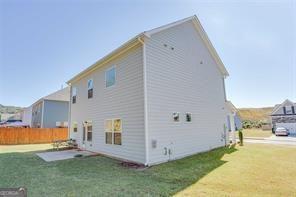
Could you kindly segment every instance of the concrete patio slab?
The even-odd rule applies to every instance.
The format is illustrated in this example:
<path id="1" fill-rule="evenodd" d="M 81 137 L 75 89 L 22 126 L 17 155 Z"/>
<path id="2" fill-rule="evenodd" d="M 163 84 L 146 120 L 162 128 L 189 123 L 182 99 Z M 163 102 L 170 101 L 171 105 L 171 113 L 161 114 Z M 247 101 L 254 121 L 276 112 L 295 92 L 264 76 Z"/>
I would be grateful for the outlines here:
<path id="1" fill-rule="evenodd" d="M 35 154 L 44 160 L 44 161 L 49 162 L 53 161 L 64 160 L 74 158 L 76 157 L 74 156 L 79 154 L 85 156 L 95 155 L 96 154 L 88 151 L 69 150 L 64 150 L 66 151 L 59 151 L 49 152 L 37 153 Z"/>

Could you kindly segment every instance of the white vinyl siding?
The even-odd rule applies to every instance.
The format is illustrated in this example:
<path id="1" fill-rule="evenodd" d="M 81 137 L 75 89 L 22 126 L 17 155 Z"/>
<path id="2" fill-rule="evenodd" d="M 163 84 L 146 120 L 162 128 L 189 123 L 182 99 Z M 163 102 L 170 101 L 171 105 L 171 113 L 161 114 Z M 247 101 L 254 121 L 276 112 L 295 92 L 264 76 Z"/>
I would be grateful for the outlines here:
<path id="1" fill-rule="evenodd" d="M 146 42 L 147 78 L 148 128 L 149 162 L 151 164 L 163 162 L 171 159 L 175 159 L 221 146 L 226 143 L 221 137 L 224 131 L 224 125 L 226 120 L 225 103 L 225 98 L 223 84 L 223 77 L 211 55 L 191 22 L 187 22 L 182 24 L 155 34 Z M 173 121 L 172 114 L 177 111 L 180 115 L 179 122 Z M 187 112 L 191 112 L 192 119 L 190 123 L 186 122 L 185 115 Z M 164 152 L 169 149 L 171 150 L 171 155 L 165 155 Z M 151 146 L 156 144 L 156 149 Z"/>
<path id="2" fill-rule="evenodd" d="M 144 118 L 143 75 L 143 66 L 142 47 L 139 45 L 109 62 L 78 81 L 71 84 L 79 89 L 77 93 L 78 102 L 71 105 L 71 119 L 78 122 L 78 132 L 76 133 L 71 132 L 71 136 L 75 137 L 80 147 L 82 146 L 82 122 L 85 120 L 92 120 L 92 143 L 86 143 L 85 148 L 88 150 L 101 153 L 115 157 L 136 162 L 145 163 L 145 150 L 144 127 Z M 122 121 L 122 145 L 111 145 L 105 143 L 105 119 L 115 118 L 119 117 Z M 111 68 L 115 68 L 114 65 L 116 65 L 116 85 L 106 89 L 105 72 Z M 95 94 L 92 99 L 87 99 L 87 88 L 86 84 L 88 79 L 93 79 L 93 90 Z"/>
<path id="3" fill-rule="evenodd" d="M 115 85 L 116 77 L 116 72 L 115 67 L 111 67 L 113 68 L 108 69 L 105 74 L 106 86 L 107 88 L 111 86 Z"/>

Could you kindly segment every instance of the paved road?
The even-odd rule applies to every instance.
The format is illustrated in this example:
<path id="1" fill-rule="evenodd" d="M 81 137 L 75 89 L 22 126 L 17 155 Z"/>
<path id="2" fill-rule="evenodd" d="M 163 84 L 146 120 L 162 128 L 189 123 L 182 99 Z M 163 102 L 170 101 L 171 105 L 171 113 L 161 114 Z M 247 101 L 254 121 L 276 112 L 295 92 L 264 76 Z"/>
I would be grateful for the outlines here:
<path id="1" fill-rule="evenodd" d="M 246 138 L 245 137 L 244 142 L 249 143 L 258 143 L 267 144 L 284 145 L 291 145 L 296 146 L 296 137 L 290 137 L 274 136 L 274 135 L 268 138 Z"/>

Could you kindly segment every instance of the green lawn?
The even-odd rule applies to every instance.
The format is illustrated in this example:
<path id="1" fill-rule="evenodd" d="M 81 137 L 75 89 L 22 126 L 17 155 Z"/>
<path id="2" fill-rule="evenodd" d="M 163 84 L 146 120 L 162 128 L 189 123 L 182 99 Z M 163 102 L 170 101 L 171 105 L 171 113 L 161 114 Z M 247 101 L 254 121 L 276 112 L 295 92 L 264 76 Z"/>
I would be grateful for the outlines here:
<path id="1" fill-rule="evenodd" d="M 270 137 L 272 134 L 271 130 L 254 129 L 253 129 L 244 129 L 243 132 L 244 137 L 258 137 L 263 138 Z"/>
<path id="2" fill-rule="evenodd" d="M 233 148 L 222 148 L 183 159 L 152 167 L 145 170 L 141 170 L 129 169 L 121 166 L 118 161 L 106 157 L 100 156 L 73 159 L 48 163 L 37 157 L 34 152 L 19 152 L 22 146 L 11 146 L 11 152 L 7 147 L 0 146 L 0 187 L 13 187 L 24 186 L 28 188 L 28 196 L 167 196 L 171 195 L 206 196 L 245 196 L 254 195 L 261 196 L 265 195 L 270 196 L 291 196 L 296 195 L 296 184 L 294 184 L 296 175 L 296 147 L 246 144 L 245 146 Z"/>

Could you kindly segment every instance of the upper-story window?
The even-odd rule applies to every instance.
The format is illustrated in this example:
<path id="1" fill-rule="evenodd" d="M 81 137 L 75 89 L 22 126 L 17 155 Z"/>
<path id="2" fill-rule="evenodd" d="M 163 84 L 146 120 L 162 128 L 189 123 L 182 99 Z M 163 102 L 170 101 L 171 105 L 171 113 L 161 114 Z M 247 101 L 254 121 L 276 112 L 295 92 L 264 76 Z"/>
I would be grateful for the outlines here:
<path id="1" fill-rule="evenodd" d="M 88 82 L 88 98 L 92 98 L 93 96 L 93 79 L 89 79 Z"/>
<path id="2" fill-rule="evenodd" d="M 77 100 L 76 96 L 77 98 L 77 88 L 76 87 L 72 87 L 72 102 L 73 104 L 76 103 L 76 98 Z"/>
<path id="3" fill-rule="evenodd" d="M 108 69 L 105 73 L 106 88 L 107 87 L 109 87 L 114 85 L 116 80 L 116 72 L 115 67 Z"/>
<path id="4" fill-rule="evenodd" d="M 292 107 L 293 106 L 285 106 L 284 109 L 284 113 L 287 114 L 293 114 L 292 110 L 293 112 Z"/>

